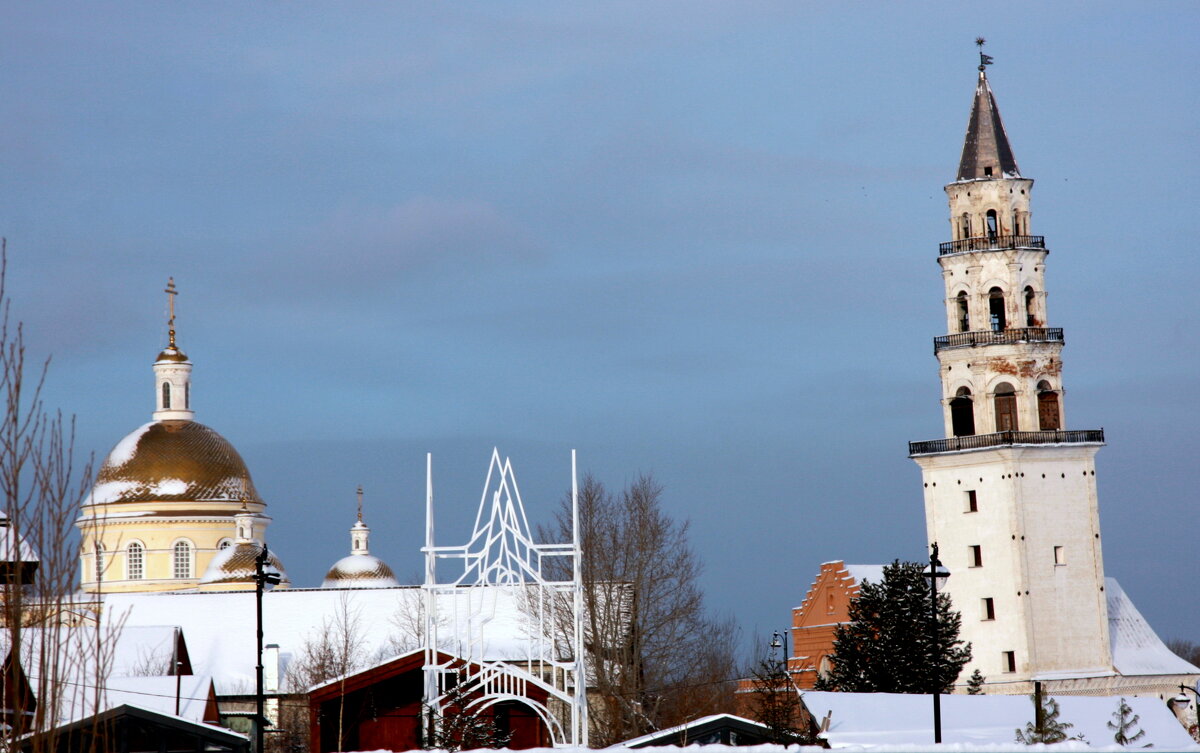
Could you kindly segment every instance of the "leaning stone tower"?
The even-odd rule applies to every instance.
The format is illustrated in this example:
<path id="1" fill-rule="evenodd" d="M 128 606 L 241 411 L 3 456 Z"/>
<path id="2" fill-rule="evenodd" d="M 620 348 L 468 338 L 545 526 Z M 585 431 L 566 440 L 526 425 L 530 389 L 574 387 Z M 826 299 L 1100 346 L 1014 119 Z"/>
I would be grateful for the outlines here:
<path id="1" fill-rule="evenodd" d="M 1031 197 L 1034 180 L 1021 176 L 984 69 L 991 59 L 983 55 L 957 178 L 944 188 L 949 198 L 951 241 L 940 244 L 938 258 L 945 288 L 947 334 L 933 338 L 941 385 L 945 438 L 910 443 L 910 455 L 922 469 L 928 540 L 939 543 L 942 560 L 953 574 L 946 587 L 962 617 L 961 638 L 974 644 L 974 658 L 963 678 L 976 668 L 998 686 L 994 692 L 1027 692 L 1033 679 L 1112 673 L 1093 456 L 1104 443 L 1103 431 L 1066 429 L 1061 353 L 1064 344 L 1063 329 L 1051 327 L 1046 305 L 1045 271 L 1048 252 L 1044 237 L 1033 235 Z"/>

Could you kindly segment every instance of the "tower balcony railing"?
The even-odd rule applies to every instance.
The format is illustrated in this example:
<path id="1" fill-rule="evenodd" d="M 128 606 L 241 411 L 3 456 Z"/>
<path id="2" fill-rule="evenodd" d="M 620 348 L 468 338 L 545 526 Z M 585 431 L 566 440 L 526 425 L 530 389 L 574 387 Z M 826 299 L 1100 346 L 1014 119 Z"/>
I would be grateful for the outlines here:
<path id="1" fill-rule="evenodd" d="M 1097 430 L 1053 430 L 1031 431 L 1009 431 L 986 434 L 952 437 L 943 439 L 913 442 L 909 442 L 909 455 L 912 456 L 1019 445 L 1090 444 L 1104 444 L 1104 429 Z"/>
<path id="2" fill-rule="evenodd" d="M 1064 343 L 1063 328 L 1026 327 L 1000 330 L 992 330 L 970 331 L 934 337 L 934 354 L 944 349 L 1002 344 L 1027 343 Z"/>
<path id="3" fill-rule="evenodd" d="M 997 235 L 968 238 L 939 244 L 939 255 L 976 251 L 1028 248 L 1045 250 L 1044 236 L 1020 235 Z"/>

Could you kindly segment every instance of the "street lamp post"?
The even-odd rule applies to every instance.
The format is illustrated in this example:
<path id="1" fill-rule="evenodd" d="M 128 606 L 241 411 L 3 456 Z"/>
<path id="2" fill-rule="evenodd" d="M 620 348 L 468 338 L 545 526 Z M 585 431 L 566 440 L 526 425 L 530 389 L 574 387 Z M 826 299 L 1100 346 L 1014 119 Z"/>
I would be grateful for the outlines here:
<path id="1" fill-rule="evenodd" d="M 1177 705 L 1181 705 L 1185 708 L 1190 702 L 1190 700 L 1184 691 L 1190 692 L 1197 696 L 1197 705 L 1196 709 L 1197 721 L 1197 730 L 1200 731 L 1200 691 L 1193 687 L 1187 686 L 1180 684 L 1180 694 L 1172 699 Z"/>
<path id="2" fill-rule="evenodd" d="M 929 579 L 931 598 L 931 654 L 930 658 L 933 682 L 933 708 L 934 742 L 939 745 L 942 741 L 941 728 L 940 686 L 937 668 L 940 653 L 938 629 L 938 605 L 937 601 L 939 580 L 943 584 L 950 574 L 942 565 L 938 557 L 938 546 L 935 541 L 931 547 L 929 569 L 922 574 Z"/>
<path id="3" fill-rule="evenodd" d="M 264 569 L 270 555 L 265 542 L 255 558 L 257 641 L 256 692 L 256 711 L 255 724 L 256 742 L 255 753 L 264 753 L 265 712 L 263 649 L 263 619 L 262 600 L 265 585 L 277 585 L 282 579 L 278 572 L 268 572 Z"/>

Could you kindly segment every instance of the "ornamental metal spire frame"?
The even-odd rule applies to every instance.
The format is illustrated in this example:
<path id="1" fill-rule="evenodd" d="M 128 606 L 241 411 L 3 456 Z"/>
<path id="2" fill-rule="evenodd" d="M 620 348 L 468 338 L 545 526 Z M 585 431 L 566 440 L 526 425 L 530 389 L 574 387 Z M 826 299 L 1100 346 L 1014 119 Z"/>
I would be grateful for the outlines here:
<path id="1" fill-rule="evenodd" d="M 463 710 L 474 714 L 500 702 L 517 701 L 535 712 L 548 729 L 553 746 L 588 746 L 583 604 L 576 454 L 571 452 L 572 541 L 560 544 L 537 544 L 533 540 L 510 461 L 494 448 L 470 540 L 462 546 L 434 546 L 432 455 L 427 455 L 426 533 L 424 599 L 424 687 L 425 725 L 436 725 L 450 695 L 471 699 Z M 515 618 L 525 639 L 521 647 L 489 645 L 488 625 Z M 439 581 L 438 560 L 451 560 L 447 580 Z M 545 694 L 545 704 L 536 697 Z"/>

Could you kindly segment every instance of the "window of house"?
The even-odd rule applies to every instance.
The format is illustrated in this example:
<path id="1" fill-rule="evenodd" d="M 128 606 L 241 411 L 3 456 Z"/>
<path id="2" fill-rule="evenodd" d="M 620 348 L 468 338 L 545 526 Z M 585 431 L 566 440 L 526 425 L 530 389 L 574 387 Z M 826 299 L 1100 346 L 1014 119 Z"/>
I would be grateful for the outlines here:
<path id="1" fill-rule="evenodd" d="M 1054 564 L 1057 566 L 1062 566 L 1066 564 L 1065 559 L 1065 550 L 1063 546 L 1054 546 Z"/>
<path id="2" fill-rule="evenodd" d="M 1016 666 L 1015 651 L 1006 651 L 1002 653 L 1002 664 L 1005 673 L 1012 673 L 1016 672 Z"/>
<path id="3" fill-rule="evenodd" d="M 969 557 L 970 567 L 982 567 L 982 560 L 981 545 L 971 545 L 969 548 Z"/>
<path id="4" fill-rule="evenodd" d="M 192 577 L 192 547 L 189 541 L 177 541 L 173 547 L 173 576 L 177 579 L 187 579 Z"/>
<path id="5" fill-rule="evenodd" d="M 141 543 L 137 542 L 131 542 L 126 549 L 126 578 L 130 580 L 139 580 L 144 578 L 144 549 Z"/>
<path id="6" fill-rule="evenodd" d="M 982 619 L 985 621 L 991 621 L 995 619 L 995 614 L 994 601 L 993 597 L 987 597 L 982 599 Z"/>
<path id="7" fill-rule="evenodd" d="M 970 513 L 978 512 L 978 507 L 977 494 L 975 490 L 968 490 L 965 492 L 966 502 L 966 507 L 965 512 Z"/>

